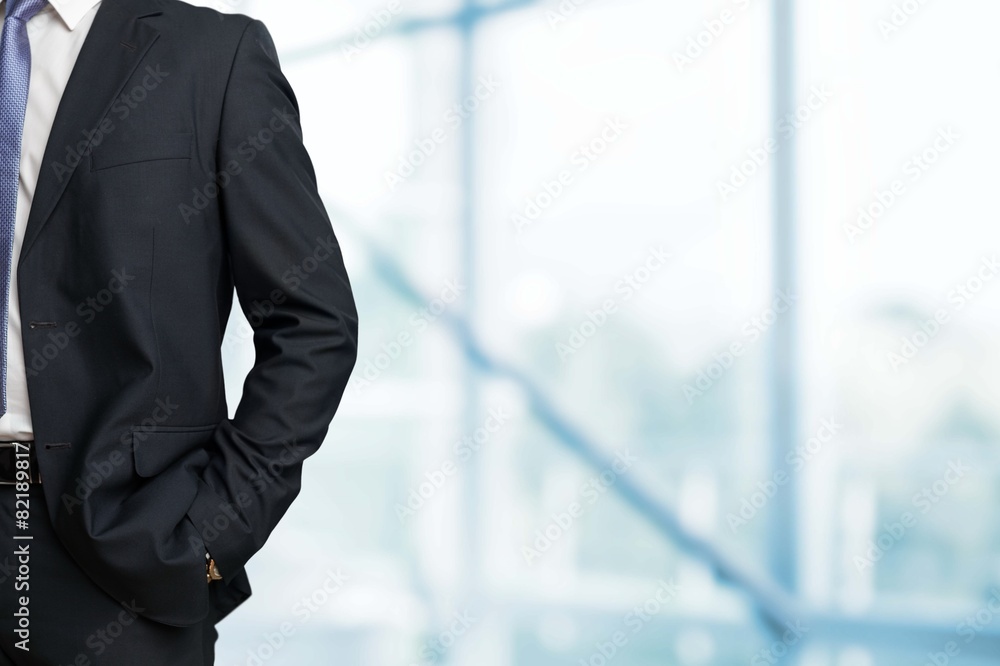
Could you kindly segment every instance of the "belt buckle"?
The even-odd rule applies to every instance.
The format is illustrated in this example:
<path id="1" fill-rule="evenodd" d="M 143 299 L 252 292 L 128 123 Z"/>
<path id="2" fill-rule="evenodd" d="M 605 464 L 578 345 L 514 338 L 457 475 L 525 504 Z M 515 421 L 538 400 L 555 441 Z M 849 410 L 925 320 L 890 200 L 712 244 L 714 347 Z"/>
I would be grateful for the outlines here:
<path id="1" fill-rule="evenodd" d="M 34 440 L 28 440 L 20 441 L 14 440 L 16 441 L 0 441 L 0 449 L 6 448 L 15 449 L 18 444 L 32 444 Z M 0 486 L 17 485 L 17 480 L 11 481 L 0 480 Z M 29 466 L 28 470 L 29 484 L 32 474 L 31 463 L 29 458 L 28 464 Z M 16 466 L 15 468 L 14 476 L 16 477 Z M 16 463 L 16 457 L 14 462 Z"/>

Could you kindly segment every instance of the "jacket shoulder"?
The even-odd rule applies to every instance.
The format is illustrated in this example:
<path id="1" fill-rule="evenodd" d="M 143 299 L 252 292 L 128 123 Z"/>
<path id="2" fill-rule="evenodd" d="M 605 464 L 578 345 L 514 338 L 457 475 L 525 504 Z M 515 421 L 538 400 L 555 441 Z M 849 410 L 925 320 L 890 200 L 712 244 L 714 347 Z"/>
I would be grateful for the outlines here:
<path id="1" fill-rule="evenodd" d="M 137 9 L 146 8 L 161 15 L 156 20 L 156 27 L 172 37 L 197 42 L 223 44 L 234 44 L 238 42 L 251 24 L 257 22 L 251 17 L 238 13 L 225 13 L 209 7 L 195 6 L 181 0 L 113 0 L 119 3 Z"/>

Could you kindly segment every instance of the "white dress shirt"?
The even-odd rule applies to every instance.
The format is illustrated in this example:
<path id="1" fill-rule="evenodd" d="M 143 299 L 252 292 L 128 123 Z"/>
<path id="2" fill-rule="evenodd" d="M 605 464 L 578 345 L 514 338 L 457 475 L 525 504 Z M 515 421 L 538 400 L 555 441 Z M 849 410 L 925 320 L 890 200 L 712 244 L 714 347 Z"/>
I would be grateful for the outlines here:
<path id="1" fill-rule="evenodd" d="M 0 440 L 14 439 L 23 440 L 34 439 L 27 390 L 27 383 L 17 291 L 17 263 L 45 149 L 58 107 L 76 61 L 100 4 L 100 0 L 50 0 L 49 4 L 28 22 L 27 26 L 32 58 L 31 74 L 21 151 L 20 174 L 9 303 L 6 394 L 7 398 L 7 413 L 0 417 Z M 0 16 L 5 16 L 7 2 L 0 2 Z"/>

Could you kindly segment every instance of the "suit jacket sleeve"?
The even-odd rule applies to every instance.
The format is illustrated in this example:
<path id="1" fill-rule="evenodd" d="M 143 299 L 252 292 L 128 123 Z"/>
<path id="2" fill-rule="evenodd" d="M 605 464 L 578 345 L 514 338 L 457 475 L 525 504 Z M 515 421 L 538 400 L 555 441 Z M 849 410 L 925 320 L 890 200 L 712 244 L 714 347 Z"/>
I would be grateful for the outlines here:
<path id="1" fill-rule="evenodd" d="M 213 435 L 210 464 L 200 475 L 198 493 L 188 513 L 228 583 L 266 540 L 299 491 L 302 461 L 317 450 L 324 439 L 357 358 L 357 312 L 338 243 L 318 193 L 314 170 L 302 141 L 296 98 L 280 69 L 273 42 L 262 22 L 254 21 L 247 26 L 234 57 L 223 104 L 218 141 L 219 207 L 238 301 L 253 329 L 255 359 L 234 418 L 222 420 Z"/>

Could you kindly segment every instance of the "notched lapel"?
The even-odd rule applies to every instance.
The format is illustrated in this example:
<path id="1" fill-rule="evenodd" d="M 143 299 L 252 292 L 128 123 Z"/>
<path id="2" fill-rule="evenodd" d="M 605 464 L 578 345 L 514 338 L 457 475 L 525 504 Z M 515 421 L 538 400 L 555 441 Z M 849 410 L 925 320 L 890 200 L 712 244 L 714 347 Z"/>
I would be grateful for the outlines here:
<path id="1" fill-rule="evenodd" d="M 56 207 L 77 167 L 89 152 L 89 147 L 96 137 L 101 138 L 101 126 L 111 108 L 149 49 L 159 36 L 159 32 L 141 19 L 161 13 L 153 0 L 103 0 L 79 55 L 58 108 L 46 147 L 20 253 L 20 261 L 25 257 Z"/>

